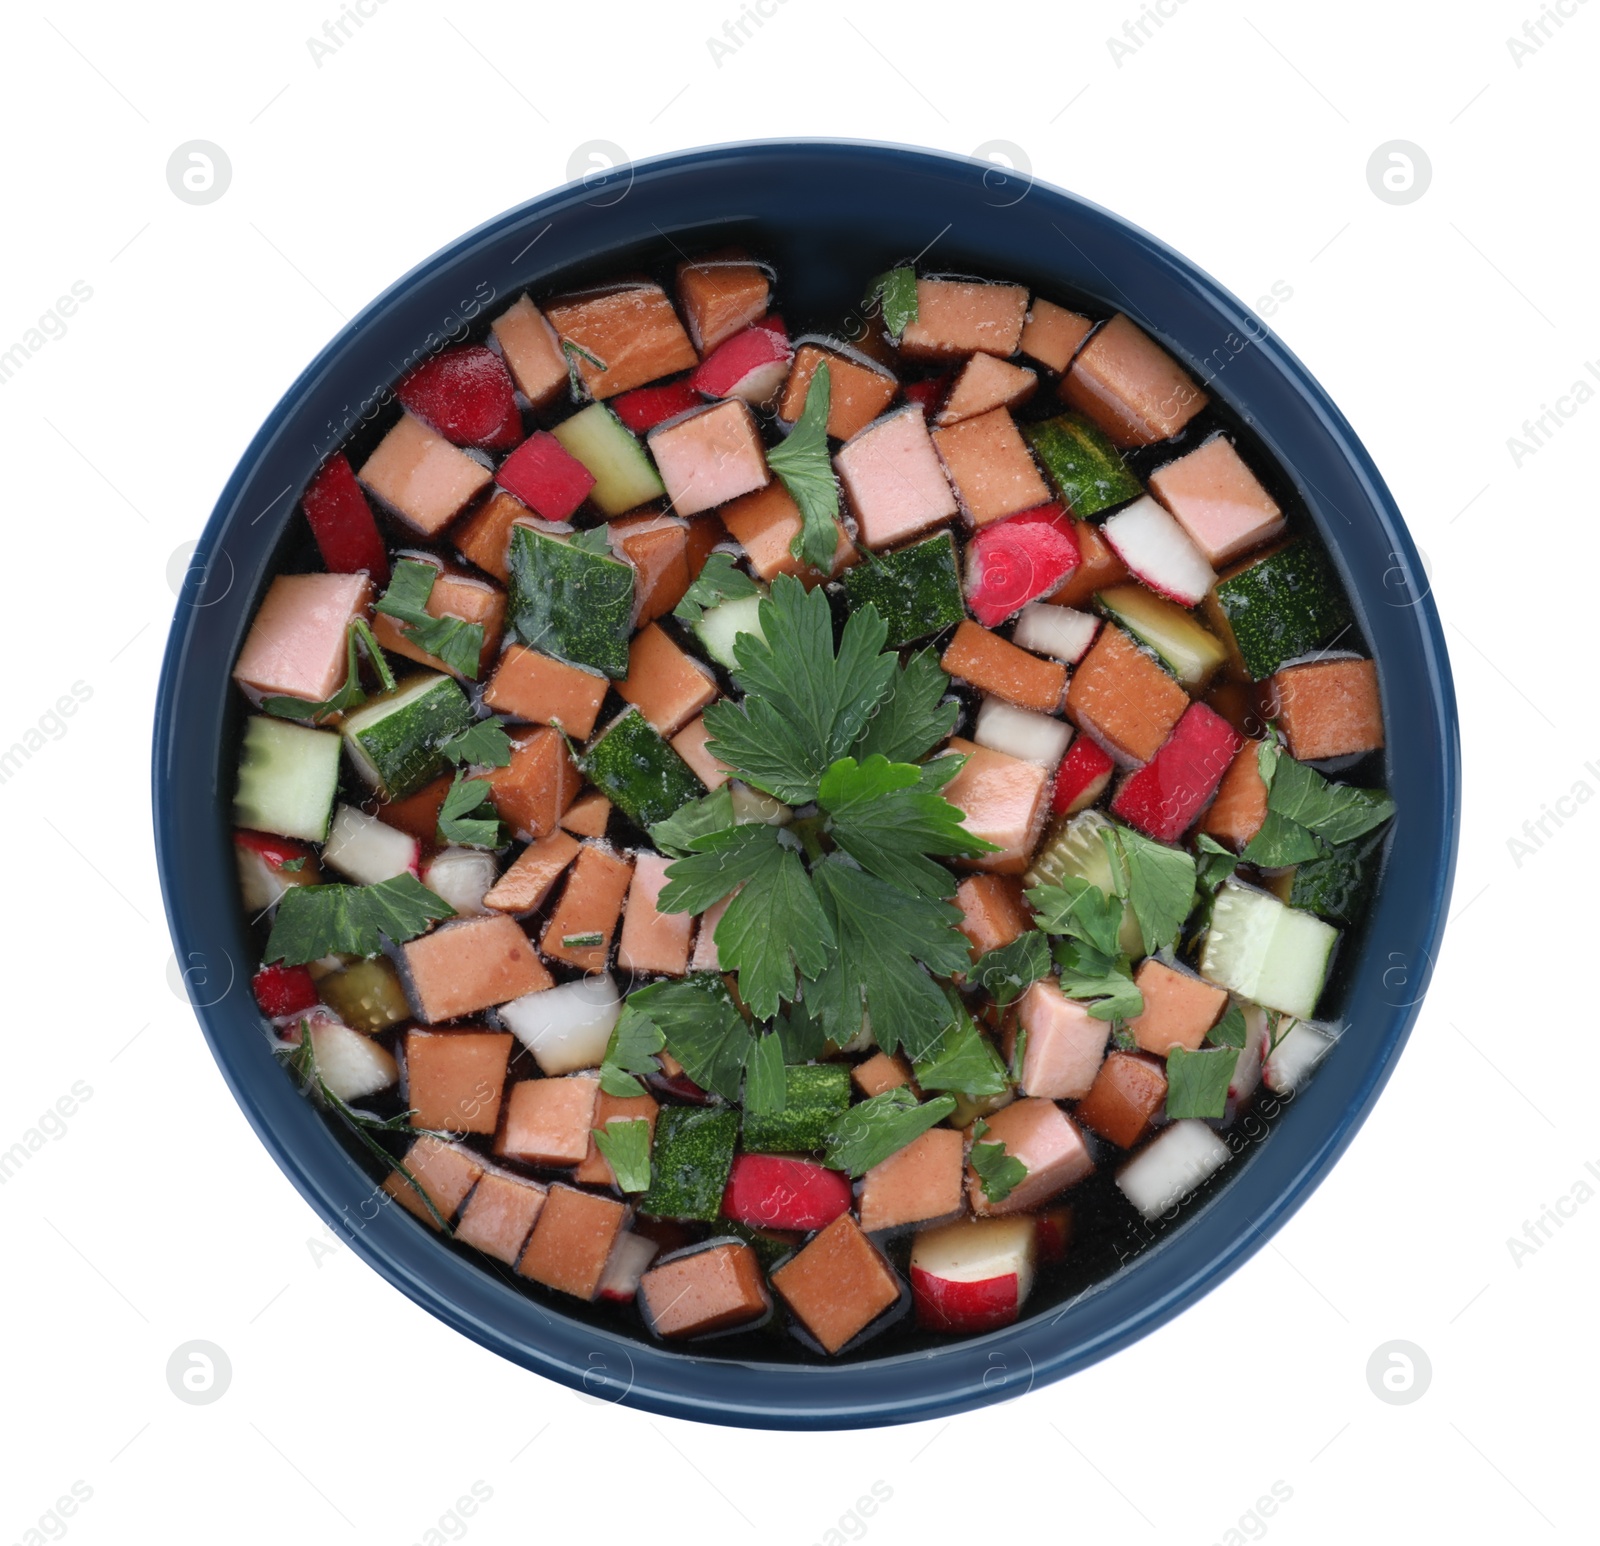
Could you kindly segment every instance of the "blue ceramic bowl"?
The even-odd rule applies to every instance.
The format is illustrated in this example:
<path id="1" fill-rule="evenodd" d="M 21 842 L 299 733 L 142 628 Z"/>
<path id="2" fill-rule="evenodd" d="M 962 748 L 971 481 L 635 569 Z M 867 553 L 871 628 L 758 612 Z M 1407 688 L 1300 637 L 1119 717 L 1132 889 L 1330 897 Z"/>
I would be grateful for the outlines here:
<path id="1" fill-rule="evenodd" d="M 153 795 L 157 850 L 171 932 L 205 1036 L 228 1084 L 270 1153 L 306 1198 L 373 1267 L 434 1315 L 511 1360 L 597 1397 L 675 1416 L 777 1429 L 845 1427 L 927 1419 L 1009 1398 L 1108 1356 L 1192 1304 L 1270 1238 L 1341 1155 L 1390 1075 L 1428 983 L 1453 873 L 1457 837 L 1459 758 L 1453 690 L 1439 622 L 1398 509 L 1351 428 L 1303 366 L 1244 305 L 1164 244 L 1096 206 L 980 161 L 889 145 L 804 141 L 737 144 L 659 158 L 539 197 L 467 234 L 396 282 L 320 353 L 266 420 L 223 491 L 196 551 L 168 641 L 155 718 Z M 1384 879 L 1359 938 L 1347 942 L 1333 994 L 1347 1031 L 1313 1079 L 1272 1124 L 1252 1124 L 1223 1175 L 1129 1264 L 1092 1285 L 1038 1292 L 1018 1325 L 975 1340 L 919 1343 L 826 1366 L 774 1351 L 748 1359 L 664 1349 L 577 1302 L 557 1305 L 375 1202 L 372 1178 L 275 1062 L 247 982 L 254 960 L 237 894 L 228 819 L 240 709 L 228 672 L 263 586 L 299 542 L 296 496 L 326 453 L 382 410 L 387 389 L 411 360 L 483 322 L 526 285 L 540 292 L 573 275 L 732 239 L 777 262 L 790 323 L 834 326 L 858 303 L 862 278 L 917 253 L 926 266 L 1015 278 L 1046 294 L 1079 294 L 1125 312 L 1178 356 L 1280 464 L 1341 569 L 1380 674 L 1388 733 L 1388 782 L 1400 810 Z"/>

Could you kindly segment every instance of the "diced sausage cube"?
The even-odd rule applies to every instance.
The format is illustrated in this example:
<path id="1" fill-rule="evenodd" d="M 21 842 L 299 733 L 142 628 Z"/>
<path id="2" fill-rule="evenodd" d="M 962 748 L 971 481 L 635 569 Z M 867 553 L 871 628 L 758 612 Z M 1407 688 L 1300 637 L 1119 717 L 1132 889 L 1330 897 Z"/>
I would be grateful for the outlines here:
<path id="1" fill-rule="evenodd" d="M 603 1131 L 611 1121 L 646 1120 L 653 1134 L 660 1107 L 657 1101 L 649 1095 L 629 1097 L 611 1095 L 600 1089 L 596 1100 L 591 1127 Z M 615 1176 L 610 1163 L 599 1150 L 591 1131 L 585 1156 L 574 1172 L 573 1179 L 584 1185 L 609 1186 L 615 1185 Z"/>
<path id="2" fill-rule="evenodd" d="M 598 1291 L 611 1252 L 626 1223 L 630 1211 L 621 1201 L 558 1184 L 552 1185 L 518 1267 L 519 1273 L 543 1285 L 591 1301 Z"/>
<path id="3" fill-rule="evenodd" d="M 759 1260 L 751 1246 L 729 1241 L 674 1257 L 644 1273 L 639 1285 L 639 1302 L 647 1322 L 656 1335 L 668 1339 L 695 1336 L 741 1325 L 765 1316 L 770 1308 Z"/>
<path id="4" fill-rule="evenodd" d="M 609 798 L 594 789 L 576 799 L 560 819 L 561 829 L 565 832 L 585 837 L 598 838 L 605 836 L 613 806 Z"/>
<path id="5" fill-rule="evenodd" d="M 420 1017 L 431 1024 L 450 1020 L 550 987 L 553 981 L 520 926 L 509 916 L 495 915 L 453 921 L 402 947 Z"/>
<path id="6" fill-rule="evenodd" d="M 413 1029 L 405 1037 L 407 1092 L 413 1126 L 451 1132 L 488 1134 L 495 1131 L 512 1043 L 510 1034 L 475 1030 L 432 1032 Z"/>
<path id="7" fill-rule="evenodd" d="M 1017 351 L 1028 306 L 1028 291 L 1020 285 L 940 279 L 917 280 L 917 319 L 906 326 L 901 337 L 901 351 L 911 359 L 935 359 L 981 351 L 1007 358 Z"/>
<path id="8" fill-rule="evenodd" d="M 829 410 L 826 425 L 827 435 L 846 441 L 881 415 L 898 393 L 898 382 L 891 373 L 811 344 L 802 344 L 795 354 L 778 407 L 779 417 L 792 424 L 802 416 L 809 387 L 818 365 L 825 361 L 829 368 Z"/>
<path id="9" fill-rule="evenodd" d="M 959 373 L 934 421 L 939 426 L 953 425 L 994 410 L 1014 408 L 1031 398 L 1037 386 L 1037 374 L 1027 368 L 1011 364 L 990 354 L 978 353 L 970 357 Z"/>
<path id="10" fill-rule="evenodd" d="M 1149 489 L 1167 508 L 1214 568 L 1267 542 L 1284 531 L 1285 521 L 1280 507 L 1245 464 L 1228 438 L 1218 435 L 1183 456 L 1157 469 L 1149 476 Z"/>
<path id="11" fill-rule="evenodd" d="M 698 364 L 698 357 L 664 290 L 652 283 L 631 283 L 601 292 L 563 298 L 547 304 L 544 313 L 559 337 L 598 359 L 604 368 L 594 365 L 578 351 L 573 356 L 582 385 L 595 399 L 605 399 Z"/>
<path id="12" fill-rule="evenodd" d="M 553 329 L 528 297 L 524 294 L 491 323 L 491 330 L 517 387 L 535 408 L 547 406 L 569 382 L 565 357 Z"/>
<path id="13" fill-rule="evenodd" d="M 1180 972 L 1151 956 L 1141 963 L 1134 980 L 1145 1000 L 1142 1012 L 1127 1022 L 1126 1028 L 1142 1051 L 1165 1055 L 1175 1043 L 1190 1051 L 1199 1050 L 1209 1030 L 1216 1024 L 1227 1004 L 1228 993 L 1195 976 Z"/>
<path id="14" fill-rule="evenodd" d="M 484 905 L 492 910 L 514 914 L 530 912 L 541 906 L 557 880 L 581 850 L 577 840 L 562 830 L 530 843 L 484 897 Z"/>
<path id="15" fill-rule="evenodd" d="M 1010 875 L 978 874 L 965 877 L 956 888 L 955 901 L 963 915 L 958 927 L 969 941 L 972 959 L 975 963 L 983 954 L 1011 943 L 1032 927 L 1031 915 L 1023 899 L 1021 882 Z"/>
<path id="16" fill-rule="evenodd" d="M 687 971 L 694 920 L 690 913 L 663 913 L 657 910 L 657 899 L 667 883 L 665 873 L 671 861 L 659 854 L 643 853 L 637 855 L 619 942 L 618 965 L 624 970 L 680 977 Z"/>
<path id="17" fill-rule="evenodd" d="M 720 961 L 715 936 L 716 929 L 737 891 L 710 906 L 700 917 L 697 929 L 695 947 L 691 962 L 691 971 L 696 972 L 720 970 Z"/>
<path id="18" fill-rule="evenodd" d="M 1200 831 L 1237 850 L 1242 849 L 1261 828 L 1267 813 L 1267 788 L 1259 773 L 1260 740 L 1247 739 L 1221 779 L 1216 796 L 1200 822 Z"/>
<path id="19" fill-rule="evenodd" d="M 483 1252 L 510 1266 L 515 1266 L 546 1199 L 548 1189 L 543 1185 L 494 1171 L 483 1173 L 455 1229 L 456 1240 Z"/>
<path id="20" fill-rule="evenodd" d="M 633 871 L 633 862 L 598 846 L 584 845 L 541 935 L 540 949 L 546 957 L 590 973 L 604 969 Z M 580 943 L 597 935 L 600 943 Z"/>
<path id="21" fill-rule="evenodd" d="M 1060 661 L 1041 659 L 969 620 L 960 623 L 940 662 L 944 670 L 982 690 L 1019 707 L 1046 714 L 1054 713 L 1061 705 L 1068 673 Z"/>
<path id="22" fill-rule="evenodd" d="M 538 524 L 531 510 L 510 494 L 497 489 L 487 501 L 462 522 L 454 535 L 456 547 L 463 557 L 504 584 L 509 578 L 508 550 L 513 528 L 517 523 Z"/>
<path id="23" fill-rule="evenodd" d="M 709 733 L 702 717 L 698 717 L 671 738 L 670 744 L 701 780 L 709 791 L 715 791 L 728 781 L 730 769 L 708 750 Z"/>
<path id="24" fill-rule="evenodd" d="M 730 534 L 742 545 L 754 571 L 768 583 L 780 574 L 793 574 L 809 588 L 827 578 L 835 577 L 858 559 L 856 549 L 837 521 L 838 539 L 831 569 L 827 576 L 803 562 L 792 552 L 792 543 L 804 524 L 798 505 L 781 482 L 775 480 L 765 488 L 739 498 L 723 508 L 719 515 Z"/>
<path id="25" fill-rule="evenodd" d="M 648 445 L 675 511 L 684 516 L 699 513 L 766 485 L 770 478 L 760 434 L 750 408 L 740 399 L 730 399 L 650 431 Z"/>
<path id="26" fill-rule="evenodd" d="M 583 782 L 559 730 L 544 726 L 523 737 L 513 738 L 509 764 L 487 773 L 491 797 L 499 815 L 519 835 L 527 839 L 542 837 L 556 830 L 560 818 L 575 797 Z"/>
<path id="27" fill-rule="evenodd" d="M 1110 1021 L 1092 1017 L 1084 1005 L 1065 996 L 1055 978 L 1035 981 L 1018 1002 L 1018 1021 L 1026 1034 L 1019 1088 L 1026 1094 L 1055 1100 L 1080 1098 L 1088 1092 L 1104 1057 L 1111 1030 Z"/>
<path id="28" fill-rule="evenodd" d="M 870 1098 L 894 1088 L 913 1086 L 911 1068 L 900 1054 L 891 1055 L 880 1051 L 852 1067 L 852 1080 L 863 1096 Z"/>
<path id="29" fill-rule="evenodd" d="M 424 1135 L 414 1140 L 402 1161 L 416 1183 L 415 1187 L 399 1169 L 392 1170 L 383 1181 L 382 1190 L 434 1230 L 440 1227 L 418 1191 L 426 1195 L 439 1215 L 448 1223 L 484 1173 L 482 1164 L 470 1150 Z"/>
<path id="30" fill-rule="evenodd" d="M 1084 340 L 1092 330 L 1094 324 L 1090 319 L 1053 303 L 1034 297 L 1020 339 L 1020 352 L 1058 373 L 1065 372 Z"/>
<path id="31" fill-rule="evenodd" d="M 425 609 L 433 617 L 451 616 L 484 628 L 484 642 L 479 657 L 479 674 L 495 659 L 499 649 L 506 605 L 505 593 L 497 586 L 469 576 L 440 573 L 433 585 Z M 441 672 L 456 674 L 446 662 L 423 649 L 411 639 L 398 619 L 381 612 L 372 617 L 373 634 L 383 648 Z"/>
<path id="32" fill-rule="evenodd" d="M 678 299 L 696 347 L 702 355 L 766 315 L 769 304 L 770 284 L 766 272 L 755 263 L 744 261 L 745 253 L 731 249 L 680 263 L 677 272 Z"/>
<path id="33" fill-rule="evenodd" d="M 236 682 L 265 696 L 285 695 L 317 702 L 327 700 L 344 684 L 348 667 L 347 634 L 352 621 L 367 614 L 372 592 L 371 581 L 363 574 L 299 574 L 275 576 L 257 611 L 233 672 Z"/>
<path id="34" fill-rule="evenodd" d="M 875 422 L 852 438 L 839 451 L 833 461 L 859 526 L 861 543 L 870 548 L 887 548 L 949 519 L 957 513 L 957 504 L 918 408 L 910 408 Z"/>
<path id="35" fill-rule="evenodd" d="M 1124 1150 L 1135 1146 L 1148 1133 L 1151 1123 L 1166 1101 L 1167 1081 L 1163 1064 L 1134 1053 L 1115 1051 L 1106 1057 L 1087 1095 L 1078 1104 L 1073 1115 L 1080 1124 Z"/>
<path id="36" fill-rule="evenodd" d="M 540 724 L 558 726 L 577 741 L 589 738 L 610 683 L 604 676 L 558 660 L 515 643 L 506 650 L 484 693 L 484 703 L 496 712 Z"/>
<path id="37" fill-rule="evenodd" d="M 812 1238 L 800 1251 L 771 1274 L 771 1283 L 806 1329 L 829 1354 L 834 1354 L 900 1298 L 900 1284 L 889 1264 L 851 1215 L 845 1213 Z"/>
<path id="38" fill-rule="evenodd" d="M 1048 503 L 1051 495 L 1007 409 L 997 409 L 932 432 L 932 440 L 969 521 L 978 528 L 1001 518 Z"/>
<path id="39" fill-rule="evenodd" d="M 639 630 L 630 642 L 628 675 L 616 685 L 621 697 L 638 708 L 647 721 L 664 737 L 674 734 L 718 696 L 718 687 L 709 670 L 680 648 L 658 624 L 652 622 Z"/>
<path id="40" fill-rule="evenodd" d="M 1080 727 L 1126 758 L 1145 763 L 1153 757 L 1189 705 L 1188 693 L 1150 655 L 1141 650 L 1123 630 L 1108 623 L 1073 675 L 1066 701 L 1067 714 Z"/>
<path id="41" fill-rule="evenodd" d="M 964 1209 L 964 1137 L 953 1128 L 933 1127 L 865 1173 L 858 1203 L 861 1229 L 873 1232 L 947 1220 Z"/>
<path id="42" fill-rule="evenodd" d="M 672 611 L 680 602 L 695 577 L 690 568 L 689 553 L 690 526 L 683 519 L 653 512 L 612 520 L 607 528 L 613 551 L 635 566 L 635 626 L 641 626 Z"/>
<path id="43" fill-rule="evenodd" d="M 1120 313 L 1098 330 L 1080 350 L 1060 387 L 1063 400 L 1092 421 L 1122 448 L 1150 444 L 1175 436 L 1206 404 L 1207 398 L 1172 357 Z"/>
<path id="44" fill-rule="evenodd" d="M 1046 769 L 958 738 L 952 738 L 948 749 L 967 755 L 967 763 L 943 791 L 944 798 L 963 813 L 963 826 L 976 836 L 996 845 L 998 851 L 959 861 L 967 867 L 1007 875 L 1020 874 L 1026 869 L 1046 811 L 1050 779 Z"/>
<path id="45" fill-rule="evenodd" d="M 1080 1131 L 1052 1100 L 1031 1097 L 1015 1101 L 986 1119 L 988 1127 L 979 1142 L 1002 1144 L 1007 1155 L 1021 1160 L 1029 1172 L 1002 1201 L 990 1203 L 975 1172 L 969 1174 L 969 1201 L 973 1212 L 983 1217 L 1031 1210 L 1089 1174 L 1095 1168 Z"/>
<path id="46" fill-rule="evenodd" d="M 1048 599 L 1053 604 L 1070 607 L 1090 607 L 1098 592 L 1128 580 L 1129 573 L 1121 558 L 1101 534 L 1099 528 L 1086 521 L 1074 518 L 1073 529 L 1080 556 L 1079 565 Z"/>
<path id="47" fill-rule="evenodd" d="M 494 1146 L 496 1154 L 536 1165 L 556 1167 L 575 1166 L 584 1160 L 589 1150 L 599 1088 L 598 1078 L 590 1074 L 519 1081 L 507 1092 L 505 1121 Z"/>
<path id="48" fill-rule="evenodd" d="M 1384 730 L 1375 662 L 1368 660 L 1337 659 L 1290 667 L 1278 672 L 1271 682 L 1276 714 L 1285 732 L 1291 754 L 1299 761 L 1314 761 L 1380 749 L 1384 744 Z"/>
<path id="49" fill-rule="evenodd" d="M 451 522 L 469 500 L 493 480 L 488 469 L 408 413 L 396 423 L 358 472 L 360 481 L 418 531 L 431 537 Z"/>

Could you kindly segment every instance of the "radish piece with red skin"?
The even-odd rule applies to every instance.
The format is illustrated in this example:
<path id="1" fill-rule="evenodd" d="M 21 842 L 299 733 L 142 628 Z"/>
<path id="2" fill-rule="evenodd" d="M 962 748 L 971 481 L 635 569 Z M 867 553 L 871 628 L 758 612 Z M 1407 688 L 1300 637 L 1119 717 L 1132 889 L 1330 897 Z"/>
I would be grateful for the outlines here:
<path id="1" fill-rule="evenodd" d="M 1025 1214 L 1016 1218 L 968 1219 L 919 1233 L 914 1240 L 910 1264 L 910 1278 L 918 1326 L 928 1330 L 972 1334 L 1013 1324 L 1031 1291 L 1038 1245 L 1038 1220 Z"/>
<path id="2" fill-rule="evenodd" d="M 597 1297 L 612 1302 L 629 1302 L 635 1297 L 641 1278 L 659 1251 L 658 1243 L 630 1230 L 620 1235 L 617 1239 L 602 1275 Z"/>
<path id="3" fill-rule="evenodd" d="M 1107 519 L 1100 528 L 1101 535 L 1131 573 L 1151 590 L 1186 607 L 1198 606 L 1217 579 L 1216 573 L 1177 521 L 1150 496 L 1144 496 Z"/>
<path id="4" fill-rule="evenodd" d="M 252 981 L 253 992 L 262 1013 L 273 1019 L 298 1014 L 315 1006 L 319 1000 L 318 990 L 307 968 L 302 966 L 267 965 L 256 973 Z"/>
<path id="5" fill-rule="evenodd" d="M 1111 803 L 1114 814 L 1159 842 L 1176 842 L 1200 814 L 1245 742 L 1235 729 L 1205 704 L 1195 702 L 1185 711 L 1169 737 L 1151 760 L 1127 778 Z"/>
<path id="6" fill-rule="evenodd" d="M 751 1228 L 785 1231 L 810 1231 L 823 1228 L 851 1209 L 852 1191 L 846 1175 L 806 1160 L 778 1156 L 745 1154 L 734 1158 L 721 1206 L 725 1217 Z"/>
<path id="7" fill-rule="evenodd" d="M 297 860 L 303 863 L 313 858 L 313 851 L 307 844 L 250 829 L 238 828 L 233 833 L 235 844 L 261 857 L 274 869 L 280 869 L 286 864 Z"/>
<path id="8" fill-rule="evenodd" d="M 926 417 L 931 419 L 947 393 L 952 379 L 948 374 L 906 384 L 903 389 L 904 396 L 911 402 L 922 406 Z"/>
<path id="9" fill-rule="evenodd" d="M 1115 768 L 1112 758 L 1086 734 L 1077 737 L 1058 770 L 1052 795 L 1052 812 L 1057 815 L 1076 814 L 1096 802 L 1107 787 Z"/>
<path id="10" fill-rule="evenodd" d="M 975 534 L 967 549 L 967 604 L 978 623 L 992 629 L 1033 601 L 1058 589 L 1082 559 L 1071 520 L 1059 505 L 1049 503 L 985 526 Z"/>
<path id="11" fill-rule="evenodd" d="M 581 505 L 596 482 L 594 475 L 549 432 L 537 430 L 501 464 L 495 477 L 499 485 L 541 516 L 549 521 L 565 521 Z"/>
<path id="12" fill-rule="evenodd" d="M 390 573 L 387 551 L 372 510 L 344 452 L 330 457 L 317 472 L 302 497 L 302 505 L 327 570 L 333 573 L 367 573 L 377 586 L 386 586 Z"/>
<path id="13" fill-rule="evenodd" d="M 738 397 L 751 404 L 760 404 L 772 397 L 785 379 L 794 351 L 779 322 L 777 326 L 753 325 L 723 342 L 690 374 L 689 381 L 698 393 L 710 398 Z"/>
<path id="14" fill-rule="evenodd" d="M 449 349 L 422 362 L 401 381 L 395 391 L 403 405 L 437 432 L 456 445 L 507 451 L 522 439 L 522 420 L 514 400 L 515 386 L 502 356 L 482 344 L 471 344 Z"/>
<path id="15" fill-rule="evenodd" d="M 659 424 L 702 405 L 702 399 L 689 378 L 685 377 L 676 381 L 638 388 L 612 399 L 609 405 L 626 427 L 637 435 L 642 435 Z"/>

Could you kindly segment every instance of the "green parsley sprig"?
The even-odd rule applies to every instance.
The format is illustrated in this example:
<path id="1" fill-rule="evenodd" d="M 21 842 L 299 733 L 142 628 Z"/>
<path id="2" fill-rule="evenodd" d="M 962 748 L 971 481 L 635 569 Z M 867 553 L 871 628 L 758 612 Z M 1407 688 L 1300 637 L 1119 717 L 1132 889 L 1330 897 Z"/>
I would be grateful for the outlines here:
<path id="1" fill-rule="evenodd" d="M 973 1126 L 973 1141 L 968 1158 L 973 1170 L 978 1177 L 986 1199 L 993 1204 L 1004 1201 L 1029 1173 L 1027 1165 L 1020 1158 L 1008 1154 L 1004 1144 L 997 1141 L 979 1142 L 988 1131 L 988 1124 L 980 1118 Z"/>
<path id="2" fill-rule="evenodd" d="M 397 945 L 417 937 L 436 921 L 456 916 L 454 908 L 408 873 L 371 885 L 325 884 L 289 887 L 279 902 L 263 960 L 298 966 L 331 954 L 345 954 L 368 957 L 378 954 L 385 937 Z"/>
<path id="3" fill-rule="evenodd" d="M 1394 815 L 1395 803 L 1386 793 L 1332 782 L 1286 754 L 1277 743 L 1268 739 L 1258 748 L 1258 769 L 1267 789 L 1267 814 L 1262 826 L 1241 851 L 1241 860 L 1265 868 L 1281 868 L 1326 856 L 1333 847 L 1352 841 L 1380 826 Z"/>
<path id="4" fill-rule="evenodd" d="M 485 638 L 483 625 L 449 615 L 436 617 L 427 611 L 427 603 L 441 571 L 435 564 L 403 558 L 394 565 L 390 585 L 376 605 L 376 611 L 398 619 L 403 634 L 425 652 L 440 659 L 452 672 L 469 679 L 477 679 Z"/>
<path id="5" fill-rule="evenodd" d="M 786 439 L 767 452 L 767 462 L 796 503 L 802 518 L 802 527 L 791 543 L 792 555 L 825 575 L 831 574 L 839 537 L 837 518 L 839 510 L 838 489 L 828 449 L 826 428 L 830 399 L 830 371 L 826 360 L 818 364 L 808 386 L 803 412 Z"/>

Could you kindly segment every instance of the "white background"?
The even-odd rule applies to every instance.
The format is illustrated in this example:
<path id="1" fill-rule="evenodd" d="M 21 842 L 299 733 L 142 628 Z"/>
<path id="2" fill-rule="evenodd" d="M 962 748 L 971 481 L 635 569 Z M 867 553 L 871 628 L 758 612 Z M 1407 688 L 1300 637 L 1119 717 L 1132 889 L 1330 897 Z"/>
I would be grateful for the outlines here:
<path id="1" fill-rule="evenodd" d="M 1163 1542 L 1404 1540 L 1593 1539 L 1594 1300 L 1600 1209 L 1579 1181 L 1596 1161 L 1591 959 L 1599 811 L 1584 803 L 1518 862 L 1507 841 L 1577 784 L 1600 790 L 1594 714 L 1593 404 L 1518 465 L 1506 443 L 1600 356 L 1592 208 L 1600 5 L 1585 5 L 1518 64 L 1508 47 L 1535 1 L 1422 6 L 1188 0 L 1118 64 L 1105 41 L 1139 12 L 1134 0 L 961 8 L 790 0 L 720 63 L 709 48 L 735 1 L 553 6 L 389 0 L 319 68 L 305 42 L 335 10 L 299 0 L 270 6 L 58 4 L 4 23 L 2 350 L 81 280 L 93 296 L 0 387 L 10 562 L 0 744 L 22 737 L 76 681 L 93 695 L 4 785 L 8 1003 L 0 1150 L 81 1080 L 92 1092 L 0 1190 L 6 1244 L 0 1542 L 23 1540 L 76 1480 L 90 1500 L 43 1530 L 83 1540 L 422 1541 L 430 1527 L 488 1542 L 584 1536 L 824 1542 L 830 1529 L 887 1542 L 1029 1524 L 1063 1537 Z M 268 1160 L 228 1096 L 174 981 L 152 859 L 146 775 L 152 690 L 184 556 L 242 448 L 290 380 L 349 316 L 405 269 L 480 220 L 566 179 L 575 148 L 602 138 L 638 156 L 715 141 L 788 133 L 890 138 L 966 152 L 997 138 L 1021 148 L 1038 176 L 1085 194 L 1159 234 L 1252 304 L 1277 283 L 1293 292 L 1271 319 L 1364 436 L 1428 558 L 1460 691 L 1467 797 L 1453 919 L 1433 988 L 1395 1080 L 1344 1160 L 1274 1244 L 1176 1322 L 1090 1372 L 974 1417 L 860 1435 L 772 1436 L 664 1421 L 590 1402 L 502 1362 L 434 1322 L 336 1244 Z M 193 207 L 168 190 L 167 158 L 192 138 L 221 144 L 233 167 L 224 197 Z M 224 1348 L 233 1376 L 220 1401 L 188 1406 L 167 1388 L 168 1355 L 195 1338 Z M 1397 1337 L 1425 1349 L 1433 1376 L 1421 1400 L 1387 1405 L 1368 1388 L 1368 1356 Z M 1397 137 L 1422 146 L 1433 168 L 1425 196 L 1396 207 L 1369 189 L 1368 156 Z M 1519 1261 L 1506 1241 L 1560 1199 L 1570 1218 Z M 893 1494 L 869 1520 L 849 1514 L 874 1481 Z M 470 1519 L 448 1514 L 476 1480 L 492 1495 Z M 1292 1495 L 1269 1517 L 1249 1513 L 1275 1482 Z"/>

